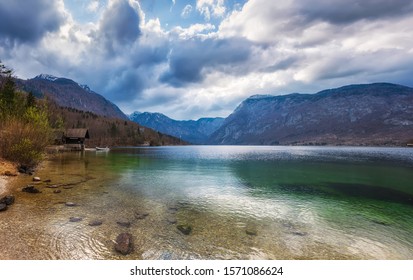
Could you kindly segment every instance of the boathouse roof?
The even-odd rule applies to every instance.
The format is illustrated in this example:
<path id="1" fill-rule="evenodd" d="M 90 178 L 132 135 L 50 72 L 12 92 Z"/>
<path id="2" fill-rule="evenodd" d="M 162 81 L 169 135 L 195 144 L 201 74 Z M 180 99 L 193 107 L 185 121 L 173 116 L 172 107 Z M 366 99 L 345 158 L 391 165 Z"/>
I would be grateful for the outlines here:
<path id="1" fill-rule="evenodd" d="M 88 129 L 84 128 L 79 128 L 75 129 L 67 129 L 65 133 L 65 137 L 68 138 L 75 138 L 88 139 L 90 138 Z"/>

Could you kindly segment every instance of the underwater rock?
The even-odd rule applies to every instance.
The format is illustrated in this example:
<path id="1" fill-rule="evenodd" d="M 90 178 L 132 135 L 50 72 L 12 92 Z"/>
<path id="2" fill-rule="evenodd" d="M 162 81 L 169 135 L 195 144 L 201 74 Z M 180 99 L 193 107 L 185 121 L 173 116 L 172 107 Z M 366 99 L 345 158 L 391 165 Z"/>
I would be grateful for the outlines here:
<path id="1" fill-rule="evenodd" d="M 257 234 L 257 231 L 254 229 L 246 229 L 245 231 L 247 235 L 254 236 L 258 235 Z"/>
<path id="2" fill-rule="evenodd" d="M 98 226 L 102 225 L 103 221 L 99 220 L 95 220 L 91 221 L 87 224 L 90 226 Z"/>
<path id="3" fill-rule="evenodd" d="M 190 225 L 186 224 L 179 224 L 181 225 L 177 225 L 177 229 L 182 233 L 186 235 L 189 235 L 191 233 L 192 229 L 192 227 Z"/>
<path id="4" fill-rule="evenodd" d="M 144 219 L 150 214 L 146 212 L 141 213 L 137 212 L 135 212 L 135 218 L 139 220 Z"/>
<path id="5" fill-rule="evenodd" d="M 170 214 L 174 214 L 178 211 L 178 207 L 173 206 L 169 206 L 171 207 L 168 207 L 168 211 Z"/>
<path id="6" fill-rule="evenodd" d="M 118 235 L 116 239 L 115 250 L 120 253 L 124 255 L 126 255 L 132 252 L 133 250 L 133 238 L 131 234 L 127 233 L 122 233 Z"/>
<path id="7" fill-rule="evenodd" d="M 78 222 L 83 220 L 83 218 L 79 217 L 70 217 L 69 220 L 71 222 Z"/>
<path id="8" fill-rule="evenodd" d="M 21 190 L 24 192 L 31 193 L 40 193 L 40 191 L 32 185 L 29 185 L 25 187 Z"/>
<path id="9" fill-rule="evenodd" d="M 33 182 L 40 182 L 41 181 L 40 177 L 33 177 L 32 181 L 33 179 Z"/>
<path id="10" fill-rule="evenodd" d="M 61 191 L 62 190 L 57 189 L 52 192 L 56 194 L 61 193 Z"/>
<path id="11" fill-rule="evenodd" d="M 45 180 L 42 182 L 49 183 L 52 181 L 49 179 Z"/>
<path id="12" fill-rule="evenodd" d="M 168 217 L 167 220 L 168 223 L 171 224 L 176 224 L 177 223 L 177 219 L 173 217 Z"/>
<path id="13" fill-rule="evenodd" d="M 258 234 L 257 225 L 255 223 L 251 222 L 252 223 L 247 223 L 245 229 L 245 233 L 250 236 L 257 236 Z"/>
<path id="14" fill-rule="evenodd" d="M 56 185 L 50 185 L 46 186 L 46 188 L 58 188 L 58 186 Z"/>
<path id="15" fill-rule="evenodd" d="M 117 224 L 124 227 L 130 227 L 131 224 L 130 221 L 126 220 L 121 220 L 117 221 Z"/>
<path id="16" fill-rule="evenodd" d="M 308 235 L 306 232 L 294 231 L 290 233 L 293 235 L 298 236 L 300 236 L 302 237 Z"/>

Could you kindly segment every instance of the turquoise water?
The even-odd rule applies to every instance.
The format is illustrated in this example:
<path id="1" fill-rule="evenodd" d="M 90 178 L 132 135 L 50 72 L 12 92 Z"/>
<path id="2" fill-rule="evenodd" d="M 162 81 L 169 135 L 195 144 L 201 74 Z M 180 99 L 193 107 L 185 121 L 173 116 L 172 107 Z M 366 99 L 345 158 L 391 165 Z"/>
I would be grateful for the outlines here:
<path id="1" fill-rule="evenodd" d="M 119 148 L 106 152 L 66 153 L 51 159 L 38 175 L 60 185 L 74 183 L 71 188 L 58 187 L 62 193 L 56 194 L 44 183 L 39 185 L 43 192 L 37 195 L 19 194 L 16 205 L 10 215 L 20 223 L 20 233 L 36 230 L 41 233 L 33 242 L 33 252 L 26 258 L 53 259 L 310 259 L 413 259 L 413 149 L 401 148 L 306 147 L 206 146 Z M 135 251 L 127 256 L 121 256 L 113 250 L 113 242 L 118 234 L 127 231 L 135 238 Z M 25 220 L 23 213 L 30 208 L 39 217 L 36 222 Z M 181 224 L 192 226 L 190 235 L 183 235 L 176 227 Z M 97 218 L 104 221 L 100 227 L 89 227 L 88 222 Z M 126 229 L 115 222 L 126 219 L 132 225 Z M 67 222 L 70 216 L 78 216 L 84 219 L 77 223 Z M 63 204 L 72 200 L 79 206 L 70 208 Z M 144 219 L 137 219 L 135 212 L 148 214 Z M 43 205 L 33 210 L 33 205 Z"/>

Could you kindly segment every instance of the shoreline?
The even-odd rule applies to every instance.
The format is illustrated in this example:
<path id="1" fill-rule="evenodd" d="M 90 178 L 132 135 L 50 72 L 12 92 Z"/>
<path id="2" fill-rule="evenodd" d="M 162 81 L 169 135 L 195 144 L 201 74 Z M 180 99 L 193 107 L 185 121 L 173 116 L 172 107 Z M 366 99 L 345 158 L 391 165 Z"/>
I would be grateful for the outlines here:
<path id="1" fill-rule="evenodd" d="M 11 190 L 9 189 L 10 183 L 10 182 L 14 176 L 15 178 L 18 174 L 16 164 L 13 163 L 4 159 L 0 158 L 0 196 L 2 196 L 8 194 Z"/>

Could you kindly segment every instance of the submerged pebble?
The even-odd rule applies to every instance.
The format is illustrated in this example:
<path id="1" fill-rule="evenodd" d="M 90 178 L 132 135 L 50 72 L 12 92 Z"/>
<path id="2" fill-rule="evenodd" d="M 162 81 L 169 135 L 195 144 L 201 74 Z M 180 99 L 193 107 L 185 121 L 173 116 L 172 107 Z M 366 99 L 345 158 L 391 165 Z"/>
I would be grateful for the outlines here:
<path id="1" fill-rule="evenodd" d="M 258 235 L 257 234 L 257 231 L 254 229 L 246 229 L 245 231 L 247 235 L 254 236 Z"/>
<path id="2" fill-rule="evenodd" d="M 130 227 L 131 224 L 130 221 L 126 220 L 121 220 L 117 221 L 117 224 L 123 227 Z"/>
<path id="3" fill-rule="evenodd" d="M 168 217 L 167 220 L 168 223 L 171 224 L 176 224 L 177 223 L 177 219 L 173 217 Z"/>
<path id="4" fill-rule="evenodd" d="M 126 255 L 132 252 L 133 250 L 133 238 L 131 234 L 127 233 L 122 233 L 117 236 L 115 246 L 115 250 L 120 253 L 124 255 Z"/>
<path id="5" fill-rule="evenodd" d="M 82 221 L 83 218 L 79 217 L 70 217 L 69 220 L 71 222 L 77 222 Z"/>
<path id="6" fill-rule="evenodd" d="M 192 227 L 190 225 L 186 224 L 181 224 L 177 226 L 177 229 L 182 233 L 186 235 L 189 235 L 192 231 Z"/>
<path id="7" fill-rule="evenodd" d="M 144 219 L 150 214 L 146 212 L 141 213 L 137 212 L 135 212 L 135 218 L 139 220 Z"/>
<path id="8" fill-rule="evenodd" d="M 98 226 L 102 225 L 103 221 L 99 220 L 95 220 L 91 221 L 87 224 L 90 226 Z"/>

